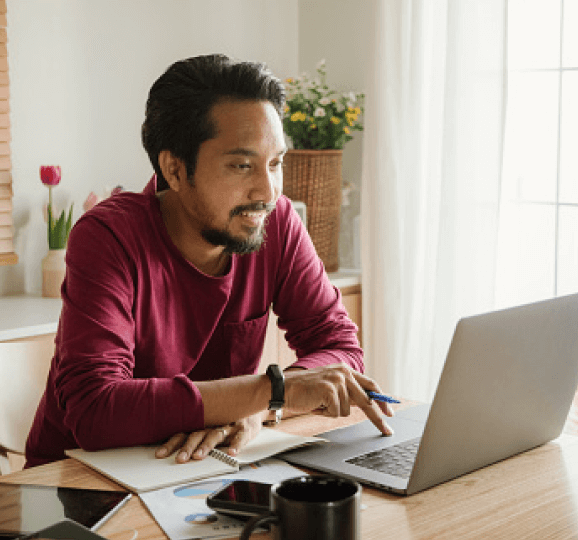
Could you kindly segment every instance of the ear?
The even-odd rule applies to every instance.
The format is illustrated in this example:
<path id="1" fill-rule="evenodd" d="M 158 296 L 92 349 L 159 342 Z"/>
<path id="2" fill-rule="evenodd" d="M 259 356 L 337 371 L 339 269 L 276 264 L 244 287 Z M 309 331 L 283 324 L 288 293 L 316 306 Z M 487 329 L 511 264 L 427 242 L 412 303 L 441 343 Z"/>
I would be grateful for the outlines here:
<path id="1" fill-rule="evenodd" d="M 182 182 L 186 180 L 186 168 L 182 160 L 176 157 L 168 150 L 164 150 L 159 153 L 158 161 L 163 175 L 172 190 L 178 192 L 181 188 Z"/>

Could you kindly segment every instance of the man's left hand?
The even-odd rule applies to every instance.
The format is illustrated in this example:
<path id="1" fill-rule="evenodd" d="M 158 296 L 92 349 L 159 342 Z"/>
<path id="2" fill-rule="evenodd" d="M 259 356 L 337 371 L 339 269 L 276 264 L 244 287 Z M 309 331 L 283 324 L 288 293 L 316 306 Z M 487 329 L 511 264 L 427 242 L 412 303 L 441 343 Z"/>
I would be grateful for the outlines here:
<path id="1" fill-rule="evenodd" d="M 208 428 L 188 434 L 184 433 L 176 434 L 158 448 L 155 454 L 156 458 L 164 458 L 176 452 L 176 461 L 183 464 L 191 459 L 199 460 L 206 457 L 211 450 L 218 446 L 225 446 L 229 455 L 234 456 L 251 440 L 257 435 L 261 428 L 264 414 L 261 412 L 225 426 Z"/>

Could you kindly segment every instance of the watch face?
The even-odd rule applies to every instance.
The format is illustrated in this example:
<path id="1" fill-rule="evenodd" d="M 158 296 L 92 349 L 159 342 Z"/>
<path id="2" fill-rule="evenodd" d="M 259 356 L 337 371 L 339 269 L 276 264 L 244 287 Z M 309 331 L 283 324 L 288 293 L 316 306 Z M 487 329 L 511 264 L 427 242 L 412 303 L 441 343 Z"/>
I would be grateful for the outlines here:
<path id="1" fill-rule="evenodd" d="M 271 426 L 279 424 L 282 418 L 282 409 L 279 409 L 275 410 L 270 410 L 269 414 L 267 418 L 263 423 L 266 426 Z"/>

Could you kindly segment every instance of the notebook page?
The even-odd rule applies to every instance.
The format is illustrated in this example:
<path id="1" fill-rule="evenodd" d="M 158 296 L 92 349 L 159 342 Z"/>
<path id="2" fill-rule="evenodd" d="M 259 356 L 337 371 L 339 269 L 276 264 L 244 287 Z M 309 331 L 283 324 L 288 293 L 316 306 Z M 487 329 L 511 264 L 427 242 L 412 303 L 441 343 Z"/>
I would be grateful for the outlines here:
<path id="1" fill-rule="evenodd" d="M 67 455 L 78 460 L 132 491 L 141 492 L 168 486 L 228 473 L 236 471 L 235 467 L 209 456 L 202 460 L 192 460 L 186 463 L 176 463 L 174 455 L 160 460 L 154 456 L 157 446 L 144 447 L 138 446 L 90 452 L 79 449 L 67 450 Z"/>
<path id="2" fill-rule="evenodd" d="M 236 457 L 237 462 L 241 465 L 253 463 L 291 449 L 311 443 L 316 443 L 325 442 L 323 438 L 302 436 L 287 433 L 269 428 L 262 428 L 257 437 L 248 443 L 239 453 Z"/>

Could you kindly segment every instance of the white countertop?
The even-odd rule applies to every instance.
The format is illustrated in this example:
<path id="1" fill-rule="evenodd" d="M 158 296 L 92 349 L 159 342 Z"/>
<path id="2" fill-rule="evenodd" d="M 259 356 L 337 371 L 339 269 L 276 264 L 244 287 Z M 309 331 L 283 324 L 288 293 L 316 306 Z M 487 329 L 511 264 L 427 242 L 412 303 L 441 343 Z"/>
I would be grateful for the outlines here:
<path id="1" fill-rule="evenodd" d="M 341 288 L 353 286 L 361 284 L 361 270 L 351 269 L 341 269 L 338 271 L 333 273 L 329 273 L 328 275 L 332 284 L 337 287 Z"/>
<path id="2" fill-rule="evenodd" d="M 58 324 L 62 303 L 61 299 L 49 298 L 27 295 L 0 297 L 0 341 L 4 341 L 42 335 L 56 332 Z M 342 270 L 328 275 L 333 284 L 340 288 L 361 284 L 361 272 L 357 270 Z"/>
<path id="3" fill-rule="evenodd" d="M 0 297 L 0 341 L 4 341 L 52 333 L 56 332 L 62 304 L 61 299 L 47 298 L 29 295 Z"/>

